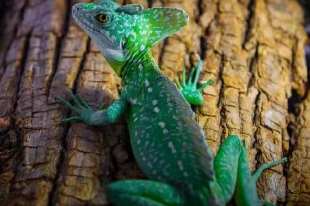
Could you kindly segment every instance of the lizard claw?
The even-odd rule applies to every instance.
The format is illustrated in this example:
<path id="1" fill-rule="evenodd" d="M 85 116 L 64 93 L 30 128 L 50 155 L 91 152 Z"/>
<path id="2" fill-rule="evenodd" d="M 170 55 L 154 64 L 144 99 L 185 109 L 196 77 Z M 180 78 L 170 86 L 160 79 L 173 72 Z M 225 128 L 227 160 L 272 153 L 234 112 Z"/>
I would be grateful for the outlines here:
<path id="1" fill-rule="evenodd" d="M 70 92 L 70 95 L 76 106 L 74 106 L 68 101 L 59 96 L 55 97 L 55 101 L 63 103 L 67 106 L 72 110 L 76 112 L 80 116 L 76 116 L 64 119 L 63 122 L 67 122 L 66 123 L 74 120 L 78 120 L 86 122 L 86 123 L 89 122 L 90 117 L 93 112 L 94 114 L 94 111 L 86 102 L 82 97 L 78 96 L 76 96 Z"/>

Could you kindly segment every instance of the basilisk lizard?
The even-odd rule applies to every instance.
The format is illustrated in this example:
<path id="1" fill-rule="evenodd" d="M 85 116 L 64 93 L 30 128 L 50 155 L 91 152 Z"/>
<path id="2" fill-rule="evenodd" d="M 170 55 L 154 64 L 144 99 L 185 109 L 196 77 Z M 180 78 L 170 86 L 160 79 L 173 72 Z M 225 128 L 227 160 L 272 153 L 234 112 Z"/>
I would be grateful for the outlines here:
<path id="1" fill-rule="evenodd" d="M 108 186 L 108 200 L 115 205 L 156 206 L 171 205 L 224 205 L 234 197 L 237 205 L 272 205 L 266 201 L 258 199 L 256 189 L 256 180 L 263 169 L 282 163 L 286 158 L 262 166 L 252 177 L 249 167 L 245 148 L 238 136 L 234 135 L 228 137 L 223 143 L 214 159 L 205 139 L 204 135 L 194 118 L 194 114 L 189 104 L 171 81 L 161 73 L 151 55 L 150 50 L 154 45 L 166 37 L 178 31 L 188 23 L 188 16 L 184 10 L 173 8 L 154 8 L 143 10 L 141 6 L 136 4 L 120 6 L 113 0 L 102 0 L 96 3 L 81 3 L 74 6 L 72 10 L 73 17 L 97 44 L 108 62 L 120 77 L 124 86 L 119 99 L 114 102 L 105 110 L 94 111 L 85 101 L 78 97 L 72 96 L 76 106 L 58 96 L 58 100 L 66 104 L 80 116 L 66 118 L 64 121 L 80 120 L 92 126 L 98 126 L 110 124 L 116 121 L 126 111 L 132 149 L 139 166 L 150 180 L 124 180 L 113 183 Z M 202 88 L 196 89 L 199 71 L 196 71 L 195 80 L 187 84 L 183 82 L 182 92 L 186 98 L 195 104 L 199 104 L 203 101 L 200 92 L 208 83 L 204 84 Z"/>

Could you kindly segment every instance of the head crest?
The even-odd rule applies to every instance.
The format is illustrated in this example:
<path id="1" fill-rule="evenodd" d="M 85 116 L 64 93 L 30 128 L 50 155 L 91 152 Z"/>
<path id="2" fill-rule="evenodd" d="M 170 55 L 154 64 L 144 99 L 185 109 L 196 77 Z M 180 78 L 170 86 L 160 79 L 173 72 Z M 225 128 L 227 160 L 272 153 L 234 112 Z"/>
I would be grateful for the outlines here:
<path id="1" fill-rule="evenodd" d="M 116 8 L 116 12 L 123 12 L 127 14 L 131 14 L 131 15 L 139 13 L 143 10 L 143 7 L 141 5 L 137 4 L 129 4 L 131 5 L 126 5 L 118 8 L 117 10 Z"/>
<path id="2" fill-rule="evenodd" d="M 118 8 L 119 6 L 116 1 L 112 0 L 101 0 L 97 3 L 100 4 L 102 6 L 103 6 L 110 9 L 114 9 L 114 10 Z"/>

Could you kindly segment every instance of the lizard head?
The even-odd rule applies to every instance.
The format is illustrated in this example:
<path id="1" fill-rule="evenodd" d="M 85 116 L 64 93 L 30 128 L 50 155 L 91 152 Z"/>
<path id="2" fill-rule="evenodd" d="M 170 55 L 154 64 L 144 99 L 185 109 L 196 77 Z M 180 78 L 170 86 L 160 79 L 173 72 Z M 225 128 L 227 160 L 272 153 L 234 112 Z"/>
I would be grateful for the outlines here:
<path id="1" fill-rule="evenodd" d="M 150 48 L 166 37 L 178 31 L 186 25 L 188 21 L 188 16 L 184 10 L 173 8 L 154 8 L 143 10 L 142 6 L 135 4 L 120 6 L 113 0 L 102 0 L 95 3 L 80 3 L 75 5 L 72 10 L 72 15 L 77 22 L 90 36 L 96 43 L 109 63 L 118 75 L 121 75 L 121 70 L 127 60 L 133 60 L 138 58 L 142 53 L 149 52 Z"/>

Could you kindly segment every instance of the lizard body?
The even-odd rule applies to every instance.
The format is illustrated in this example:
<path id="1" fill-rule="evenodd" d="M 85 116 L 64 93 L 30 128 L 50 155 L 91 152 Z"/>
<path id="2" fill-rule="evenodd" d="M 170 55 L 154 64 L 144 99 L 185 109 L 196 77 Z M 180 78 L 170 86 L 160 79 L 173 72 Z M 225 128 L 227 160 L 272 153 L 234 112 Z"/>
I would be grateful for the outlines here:
<path id="1" fill-rule="evenodd" d="M 78 23 L 91 37 L 98 45 L 103 54 L 116 73 L 121 77 L 124 88 L 119 99 L 112 103 L 106 110 L 94 111 L 82 100 L 72 95 L 77 107 L 75 107 L 62 98 L 58 98 L 81 116 L 67 118 L 66 121 L 81 120 L 90 125 L 96 126 L 105 125 L 115 122 L 117 118 L 126 112 L 131 145 L 136 159 L 142 170 L 150 180 L 129 180 L 112 183 L 108 188 L 108 197 L 111 202 L 118 205 L 223 205 L 230 201 L 236 190 L 239 202 L 245 202 L 249 195 L 243 191 L 245 180 L 242 175 L 245 170 L 250 171 L 248 166 L 242 162 L 247 160 L 245 149 L 237 135 L 230 136 L 222 145 L 214 160 L 203 133 L 194 118 L 194 114 L 189 104 L 171 81 L 160 72 L 150 53 L 150 48 L 164 38 L 176 32 L 185 26 L 188 21 L 188 16 L 183 10 L 174 8 L 153 8 L 144 11 L 140 5 L 130 5 L 119 7 L 113 0 L 102 0 L 96 3 L 82 4 L 75 5 L 72 10 L 73 16 Z M 199 72 L 197 68 L 195 79 L 189 90 L 184 93 L 185 98 L 194 90 L 200 92 L 202 88 L 196 89 Z M 256 194 L 256 184 L 251 184 L 250 189 Z M 255 205 L 262 205 L 256 196 Z M 202 99 L 196 101 L 191 97 L 194 103 L 201 103 Z"/>

